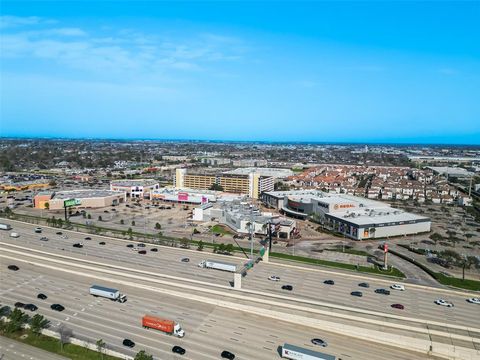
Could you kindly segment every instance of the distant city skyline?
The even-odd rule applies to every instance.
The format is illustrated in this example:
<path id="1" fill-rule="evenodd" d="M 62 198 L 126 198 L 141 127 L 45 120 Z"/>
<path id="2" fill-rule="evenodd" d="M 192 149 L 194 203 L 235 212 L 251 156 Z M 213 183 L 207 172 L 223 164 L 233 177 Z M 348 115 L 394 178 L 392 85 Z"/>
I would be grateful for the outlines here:
<path id="1" fill-rule="evenodd" d="M 88 1 L 84 2 L 2 1 L 0 26 L 1 104 L 0 137 L 41 137 L 64 138 L 188 140 L 410 144 L 480 144 L 480 49 L 479 2 L 191 2 L 134 2 Z"/>

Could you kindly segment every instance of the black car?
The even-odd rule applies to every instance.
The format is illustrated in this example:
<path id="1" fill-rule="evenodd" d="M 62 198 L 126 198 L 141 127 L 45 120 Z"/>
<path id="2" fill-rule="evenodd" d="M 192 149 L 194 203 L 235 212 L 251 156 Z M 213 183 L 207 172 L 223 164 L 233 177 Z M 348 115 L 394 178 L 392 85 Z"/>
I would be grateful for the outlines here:
<path id="1" fill-rule="evenodd" d="M 64 234 L 60 231 L 56 232 L 56 235 L 62 235 Z"/>
<path id="2" fill-rule="evenodd" d="M 326 280 L 325 279 L 324 284 L 330 285 L 334 285 L 334 283 L 335 285 L 334 280 Z"/>
<path id="3" fill-rule="evenodd" d="M 132 348 L 136 345 L 135 344 L 132 340 L 128 339 L 124 339 L 123 341 L 123 345 L 127 347 Z"/>
<path id="4" fill-rule="evenodd" d="M 293 290 L 293 286 L 289 285 L 283 285 L 281 288 L 284 290 L 292 291 Z"/>
<path id="5" fill-rule="evenodd" d="M 9 264 L 8 269 L 14 271 L 18 271 L 19 269 L 19 267 L 15 265 L 10 265 Z"/>
<path id="6" fill-rule="evenodd" d="M 127 244 L 126 247 L 128 248 L 132 248 L 135 246 L 132 244 Z"/>
<path id="7" fill-rule="evenodd" d="M 74 245 L 73 243 L 73 247 L 78 248 L 83 248 L 83 244 L 79 243 L 75 243 Z"/>
<path id="8" fill-rule="evenodd" d="M 36 305 L 32 304 L 26 304 L 24 307 L 25 310 L 29 310 L 33 312 L 34 311 L 38 310 L 38 307 Z"/>
<path id="9" fill-rule="evenodd" d="M 228 351 L 224 350 L 223 352 L 222 350 L 221 357 L 223 358 L 231 360 L 235 359 L 235 355 L 232 353 Z"/>
<path id="10" fill-rule="evenodd" d="M 140 247 L 144 247 L 147 246 L 143 243 L 140 243 L 136 246 Z"/>
<path id="11" fill-rule="evenodd" d="M 45 294 L 41 293 L 40 292 L 37 296 L 38 299 L 45 300 L 48 298 Z"/>
<path id="12" fill-rule="evenodd" d="M 24 308 L 25 304 L 21 302 L 16 302 L 14 305 L 14 307 L 19 308 Z"/>
<path id="13" fill-rule="evenodd" d="M 139 250 L 138 253 L 139 254 L 145 255 L 147 253 L 146 250 Z"/>
<path id="14" fill-rule="evenodd" d="M 106 245 L 106 243 L 102 241 L 103 242 L 99 242 L 99 245 Z"/>
<path id="15" fill-rule="evenodd" d="M 363 283 L 359 283 L 358 286 L 360 287 L 369 288 L 369 284 L 364 282 Z"/>
<path id="16" fill-rule="evenodd" d="M 390 291 L 386 289 L 380 288 L 381 289 L 377 289 L 376 288 L 375 293 L 387 295 L 390 295 Z"/>
<path id="17" fill-rule="evenodd" d="M 51 307 L 52 310 L 58 311 L 60 312 L 64 310 L 65 309 L 64 306 L 63 306 L 59 304 L 52 304 Z"/>
<path id="18" fill-rule="evenodd" d="M 83 239 L 87 240 L 91 240 L 91 237 L 86 237 Z"/>
<path id="19" fill-rule="evenodd" d="M 361 297 L 363 296 L 362 292 L 358 291 L 355 291 L 351 292 L 351 295 L 354 296 Z"/>
<path id="20" fill-rule="evenodd" d="M 172 352 L 177 354 L 184 355 L 186 352 L 187 351 L 183 348 L 179 346 L 173 346 L 172 351 Z"/>
<path id="21" fill-rule="evenodd" d="M 151 248 L 150 251 L 154 252 L 158 252 L 158 248 Z"/>

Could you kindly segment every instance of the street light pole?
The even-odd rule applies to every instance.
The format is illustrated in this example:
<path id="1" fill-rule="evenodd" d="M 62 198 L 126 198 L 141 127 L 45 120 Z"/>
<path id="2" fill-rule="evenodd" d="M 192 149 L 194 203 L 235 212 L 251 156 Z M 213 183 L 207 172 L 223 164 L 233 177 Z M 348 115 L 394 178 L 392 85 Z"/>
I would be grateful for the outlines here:
<path id="1" fill-rule="evenodd" d="M 254 231 L 253 214 L 253 207 L 251 207 L 250 220 L 250 245 L 251 249 L 250 254 L 250 258 L 253 262 L 253 235 Z"/>

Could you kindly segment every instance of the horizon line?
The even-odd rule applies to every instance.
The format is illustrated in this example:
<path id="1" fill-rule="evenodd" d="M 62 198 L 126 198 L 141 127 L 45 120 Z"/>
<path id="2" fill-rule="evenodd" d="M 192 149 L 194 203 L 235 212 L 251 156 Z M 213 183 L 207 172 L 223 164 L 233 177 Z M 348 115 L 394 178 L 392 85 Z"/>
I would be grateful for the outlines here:
<path id="1" fill-rule="evenodd" d="M 317 145 L 378 145 L 401 146 L 444 146 L 467 147 L 480 147 L 480 144 L 466 143 L 424 142 L 419 142 L 371 141 L 326 141 L 304 140 L 231 140 L 212 139 L 174 138 L 144 138 L 134 137 L 130 138 L 86 137 L 38 136 L 0 136 L 0 141 L 9 140 L 41 140 L 52 141 L 56 140 L 69 141 L 100 141 L 123 142 L 186 142 L 209 143 L 226 143 L 269 144 L 294 144 Z"/>

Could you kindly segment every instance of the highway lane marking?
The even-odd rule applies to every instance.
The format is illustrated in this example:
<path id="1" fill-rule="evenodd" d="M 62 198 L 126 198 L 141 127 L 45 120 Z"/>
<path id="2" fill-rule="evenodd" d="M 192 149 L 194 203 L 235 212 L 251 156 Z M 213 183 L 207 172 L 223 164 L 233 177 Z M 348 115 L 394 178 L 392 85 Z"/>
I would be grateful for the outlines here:
<path id="1" fill-rule="evenodd" d="M 386 283 L 390 283 L 396 280 L 395 279 L 389 280 L 371 276 L 359 275 L 321 269 L 288 264 L 281 263 L 270 262 L 262 264 L 270 267 L 270 265 L 274 266 L 287 267 L 306 272 L 313 271 L 339 275 L 347 277 L 362 279 L 368 279 Z M 427 292 L 437 291 L 449 293 L 453 293 L 464 296 L 470 296 L 473 294 L 468 292 L 450 289 L 440 288 L 434 288 L 422 285 L 406 283 L 405 284 Z M 124 242 L 142 243 L 142 241 L 133 241 L 115 238 L 99 235 L 95 235 L 96 237 L 100 237 L 114 241 L 126 243 Z M 169 252 L 175 252 L 175 250 L 167 246 L 150 243 L 146 243 L 155 246 L 162 247 Z M 16 220 L 9 220 L 10 221 L 27 226 L 33 229 L 34 225 L 24 222 Z M 79 236 L 90 235 L 92 234 L 69 230 L 63 230 L 66 232 L 77 234 L 82 234 Z M 232 256 L 228 256 L 229 259 L 235 258 L 244 261 L 245 259 L 241 257 Z M 225 259 L 225 256 L 214 254 L 209 254 L 209 256 L 216 256 Z M 58 229 L 47 226 L 43 226 L 54 231 L 58 231 Z M 182 249 L 182 251 L 188 251 L 198 253 L 196 250 Z M 42 242 L 41 246 L 43 246 Z"/>
<path id="2" fill-rule="evenodd" d="M 360 318 L 356 316 L 351 316 L 335 313 L 334 316 L 349 319 L 355 319 L 359 321 L 367 322 L 373 324 L 387 326 L 394 328 L 408 328 L 412 331 L 425 332 L 426 330 L 422 328 L 413 328 L 410 326 L 390 323 L 380 320 L 375 320 L 364 318 Z M 468 331 L 472 331 L 472 327 L 467 327 L 452 325 L 430 321 L 427 322 L 415 319 L 402 317 L 395 315 L 390 315 L 381 314 L 382 317 L 388 317 L 400 320 L 421 323 L 426 325 L 431 324 L 435 324 L 443 326 L 447 328 L 455 328 Z M 190 289 L 194 289 L 223 296 L 227 295 L 210 289 L 201 289 L 186 285 L 174 284 L 156 279 L 150 281 L 156 281 L 154 282 Z M 305 308 L 299 306 L 276 302 L 271 300 L 266 300 L 270 303 L 276 305 L 294 309 L 304 310 Z M 309 309 L 306 311 L 315 312 L 319 314 L 332 316 L 331 311 L 326 311 L 315 309 Z M 27 255 L 29 256 L 59 263 L 65 263 L 64 261 L 53 259 L 47 259 L 37 255 L 29 254 Z M 145 278 L 130 274 L 124 274 L 123 276 L 142 280 Z M 97 269 L 97 271 L 118 275 L 118 272 L 114 272 L 104 269 Z M 228 296 L 239 299 L 244 299 L 240 296 L 235 294 L 228 294 Z M 73 266 L 89 269 L 89 267 L 80 264 L 76 264 Z M 262 300 L 254 298 L 248 298 L 252 301 L 262 302 Z M 379 313 L 369 312 L 369 315 L 379 316 Z M 18 253 L 17 251 L 9 249 L 4 249 L 14 253 Z M 461 335 L 455 335 L 449 334 L 449 336 L 463 336 Z M 21 253 L 24 257 L 27 254 Z M 73 264 L 66 263 L 70 266 Z M 45 265 L 39 265 L 43 266 L 50 267 Z M 68 271 L 65 268 L 64 271 Z"/>
<path id="3" fill-rule="evenodd" d="M 166 292 L 173 296 L 183 297 L 187 297 L 203 302 L 212 302 L 218 306 L 237 310 L 262 316 L 271 317 L 278 320 L 297 323 L 316 328 L 326 329 L 335 333 L 339 333 L 336 323 L 323 320 L 308 318 L 304 316 L 286 314 L 277 312 L 272 310 L 260 309 L 252 306 L 230 303 L 220 300 L 214 300 L 196 295 L 181 293 L 175 291 L 155 288 L 151 286 L 143 285 L 136 283 L 132 283 L 119 280 L 118 282 L 145 289 L 150 289 L 153 291 L 165 293 Z M 404 345 L 400 345 L 394 341 L 407 341 L 412 345 L 412 339 L 408 340 L 399 340 L 405 337 L 397 334 L 388 334 L 371 329 L 367 331 L 372 334 L 368 337 L 367 341 L 378 342 L 385 344 L 381 337 L 390 337 L 390 345 L 404 349 Z M 343 324 L 340 333 L 345 333 L 349 329 L 347 336 L 364 339 L 365 335 L 365 330 L 359 333 L 357 327 Z M 453 334 L 447 334 L 451 338 L 457 338 L 468 341 L 477 341 L 477 339 L 470 338 Z M 433 335 L 444 336 L 443 332 L 433 331 L 427 331 Z M 81 275 L 88 276 L 83 273 L 79 273 L 68 269 L 62 271 L 75 273 Z M 37 265 L 53 269 L 54 267 L 49 265 L 39 264 Z M 106 277 L 90 275 L 92 277 L 105 280 Z M 470 351 L 472 350 L 463 347 L 463 351 Z M 422 343 L 422 340 L 416 339 L 416 343 Z M 423 350 L 415 349 L 411 348 L 415 351 L 423 352 Z M 411 329 L 418 332 L 421 329 Z M 409 328 L 406 325 L 401 328 Z M 367 320 L 363 318 L 363 323 Z M 377 335 L 373 336 L 374 332 Z"/>
<path id="4" fill-rule="evenodd" d="M 249 293 L 266 297 L 298 302 L 305 304 L 327 307 L 331 309 L 343 310 L 375 316 L 380 316 L 405 321 L 420 323 L 425 325 L 432 324 L 438 324 L 438 322 L 431 320 L 423 320 L 385 313 L 380 313 L 368 310 L 333 304 L 316 301 L 311 301 L 304 299 L 291 298 L 286 296 L 245 289 L 240 289 L 239 292 Z M 73 260 L 79 263 L 96 264 L 94 265 L 137 273 L 146 274 L 152 276 L 165 277 L 179 281 L 186 282 L 192 282 L 197 283 L 198 281 L 180 278 L 169 275 L 158 274 L 140 270 L 112 265 L 107 265 L 88 260 L 72 258 L 61 255 L 47 253 L 37 250 L 32 251 L 50 256 Z M 236 298 L 243 298 L 238 295 L 229 292 L 225 293 L 220 293 L 215 290 L 198 288 L 188 285 L 176 283 L 172 283 L 164 280 L 155 279 L 154 281 L 166 285 L 190 289 L 194 289 L 219 295 Z M 42 259 L 59 263 L 65 263 L 65 261 L 54 259 L 48 259 L 38 255 L 21 253 L 11 249 L 4 249 L 4 250 L 26 256 Z M 453 328 L 470 331 L 471 327 L 460 327 L 455 325 L 449 328 Z M 97 268 L 97 271 L 101 271 L 105 273 L 110 273 L 117 274 L 119 273 Z M 128 277 L 140 279 L 145 279 L 128 273 Z M 216 285 L 213 286 L 231 290 L 231 287 Z M 74 266 L 88 269 L 89 267 L 79 264 L 75 264 Z M 312 308 L 310 311 L 314 311 L 320 313 L 325 313 L 320 310 Z M 340 317 L 346 317 L 336 313 L 335 316 Z M 446 324 L 441 323 L 441 326 L 450 327 Z M 259 299 L 249 298 L 250 300 L 259 301 Z M 209 286 L 213 284 L 200 283 Z M 23 247 L 17 246 L 13 246 L 19 248 L 24 249 Z M 68 265 L 73 266 L 69 262 Z M 287 305 L 283 304 L 284 308 Z"/>

